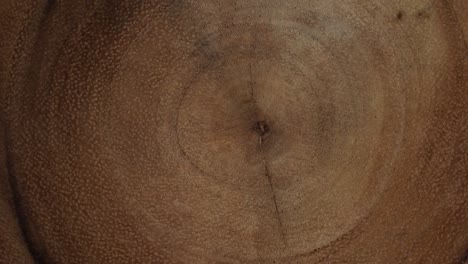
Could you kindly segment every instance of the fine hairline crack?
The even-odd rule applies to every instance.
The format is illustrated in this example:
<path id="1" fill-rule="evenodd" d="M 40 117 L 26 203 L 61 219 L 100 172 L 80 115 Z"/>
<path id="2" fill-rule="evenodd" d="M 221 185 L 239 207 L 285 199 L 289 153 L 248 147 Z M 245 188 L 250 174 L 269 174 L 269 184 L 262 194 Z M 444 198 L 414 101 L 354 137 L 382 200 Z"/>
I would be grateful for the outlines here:
<path id="1" fill-rule="evenodd" d="M 268 166 L 267 160 L 263 145 L 264 137 L 266 132 L 263 126 L 266 125 L 260 120 L 257 103 L 255 99 L 254 92 L 254 87 L 252 65 L 252 60 L 249 61 L 249 82 L 251 103 L 255 113 L 257 122 L 262 126 L 262 131 L 257 131 L 259 139 L 259 145 L 266 178 L 267 178 L 270 188 L 272 195 L 272 199 L 274 204 L 276 217 L 277 219 L 279 230 L 284 246 L 287 246 L 287 242 L 285 233 L 279 210 L 278 206 L 277 199 L 272 180 L 272 176 Z M 255 54 L 256 49 L 255 38 L 251 46 L 251 52 L 252 50 L 251 59 L 252 59 Z"/>

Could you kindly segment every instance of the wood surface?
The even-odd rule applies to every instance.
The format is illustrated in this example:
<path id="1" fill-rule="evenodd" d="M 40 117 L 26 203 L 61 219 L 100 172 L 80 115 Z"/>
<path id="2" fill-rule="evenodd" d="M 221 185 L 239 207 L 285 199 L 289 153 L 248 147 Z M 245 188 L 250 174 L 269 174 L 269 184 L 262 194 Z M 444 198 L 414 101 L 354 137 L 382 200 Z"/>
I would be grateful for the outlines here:
<path id="1" fill-rule="evenodd" d="M 228 1 L 206 0 L 62 0 L 0 0 L 0 263 L 425 263 L 462 263 L 468 260 L 468 3 L 464 0 L 248 0 Z"/>

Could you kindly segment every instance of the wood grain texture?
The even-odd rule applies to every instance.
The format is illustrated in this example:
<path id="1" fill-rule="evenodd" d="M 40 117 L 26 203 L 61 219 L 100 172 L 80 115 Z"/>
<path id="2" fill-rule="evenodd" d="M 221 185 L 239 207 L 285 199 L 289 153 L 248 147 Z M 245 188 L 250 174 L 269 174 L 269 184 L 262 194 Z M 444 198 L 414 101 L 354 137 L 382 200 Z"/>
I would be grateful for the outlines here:
<path id="1" fill-rule="evenodd" d="M 0 263 L 34 263 L 29 251 L 24 235 L 21 230 L 17 213 L 17 207 L 13 193 L 10 187 L 11 186 L 7 169 L 6 156 L 6 152 L 2 145 L 2 150 L 0 152 L 0 160 L 1 164 L 0 179 L 0 235 L 0 255 L 2 256 L 0 259 Z M 4 135 L 3 131 L 0 131 L 0 138 L 4 143 Z"/>
<path id="2" fill-rule="evenodd" d="M 72 1 L 0 0 L 0 100 L 3 135 L 0 200 L 0 228 L 6 235 L 0 237 L 0 263 L 458 263 L 465 261 L 468 247 L 468 4 L 463 0 L 351 0 L 237 1 L 195 0 Z"/>

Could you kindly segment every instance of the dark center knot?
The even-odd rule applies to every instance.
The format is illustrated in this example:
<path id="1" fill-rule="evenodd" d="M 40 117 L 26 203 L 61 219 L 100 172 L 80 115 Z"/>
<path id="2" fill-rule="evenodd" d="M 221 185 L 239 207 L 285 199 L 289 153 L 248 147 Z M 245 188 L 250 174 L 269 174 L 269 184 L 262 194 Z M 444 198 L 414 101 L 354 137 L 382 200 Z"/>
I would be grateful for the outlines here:
<path id="1" fill-rule="evenodd" d="M 254 127 L 254 131 L 261 137 L 262 137 L 270 131 L 270 129 L 268 125 L 265 121 L 259 121 L 255 123 Z"/>

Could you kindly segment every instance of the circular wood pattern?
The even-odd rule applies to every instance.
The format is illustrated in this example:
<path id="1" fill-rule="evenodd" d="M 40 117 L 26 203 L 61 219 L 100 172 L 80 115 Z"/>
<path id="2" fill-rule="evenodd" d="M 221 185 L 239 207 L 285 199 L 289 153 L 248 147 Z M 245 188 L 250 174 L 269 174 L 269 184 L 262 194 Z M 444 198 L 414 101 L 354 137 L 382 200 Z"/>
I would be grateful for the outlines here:
<path id="1" fill-rule="evenodd" d="M 468 253 L 468 60 L 467 54 L 468 6 L 462 0 L 378 1 L 345 0 L 243 1 L 96 1 L 92 3 L 52 2 L 14 4 L 7 2 L 2 12 L 10 15 L 8 27 L 1 25 L 0 32 L 7 34 L 1 59 L 8 63 L 1 67 L 5 155 L 16 215 L 25 245 L 37 262 L 54 263 L 461 263 Z"/>

